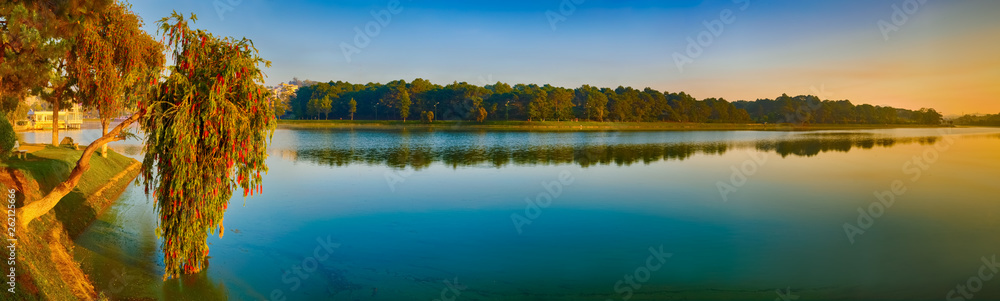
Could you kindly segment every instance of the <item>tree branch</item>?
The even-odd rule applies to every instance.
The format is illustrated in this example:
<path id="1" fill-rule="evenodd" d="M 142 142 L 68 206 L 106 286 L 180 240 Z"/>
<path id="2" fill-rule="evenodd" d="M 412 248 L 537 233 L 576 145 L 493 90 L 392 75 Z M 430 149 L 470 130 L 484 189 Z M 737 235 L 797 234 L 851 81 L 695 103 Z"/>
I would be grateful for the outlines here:
<path id="1" fill-rule="evenodd" d="M 136 112 L 109 132 L 96 140 L 90 144 L 85 148 L 81 157 L 67 179 L 58 185 L 44 197 L 29 204 L 26 204 L 17 210 L 17 223 L 25 229 L 35 219 L 45 214 L 55 207 L 62 198 L 68 194 L 76 187 L 83 175 L 90 167 L 90 159 L 97 149 L 102 145 L 111 142 L 122 140 L 119 136 L 123 129 L 137 121 L 141 112 Z"/>

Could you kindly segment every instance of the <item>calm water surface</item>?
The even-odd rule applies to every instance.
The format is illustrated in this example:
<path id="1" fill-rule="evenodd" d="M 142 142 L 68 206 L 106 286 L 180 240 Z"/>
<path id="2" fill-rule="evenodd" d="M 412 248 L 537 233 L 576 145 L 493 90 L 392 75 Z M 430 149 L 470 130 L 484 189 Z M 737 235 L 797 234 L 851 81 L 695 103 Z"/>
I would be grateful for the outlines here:
<path id="1" fill-rule="evenodd" d="M 212 258 L 206 273 L 163 282 L 153 203 L 134 185 L 77 240 L 76 255 L 99 289 L 114 298 L 181 300 L 264 300 L 279 292 L 287 300 L 460 300 L 626 300 L 705 299 L 775 300 L 788 290 L 800 300 L 857 299 L 944 300 L 952 289 L 976 276 L 984 260 L 1000 252 L 1000 130 L 972 128 L 799 132 L 623 132 L 561 133 L 283 130 L 275 132 L 263 196 L 233 199 L 225 221 L 226 234 L 209 238 Z M 979 300 L 1000 298 L 999 284 L 987 281 L 974 297 Z M 136 141 L 114 144 L 118 151 L 138 157 Z M 46 143 L 50 137 L 41 132 L 24 136 Z M 83 130 L 74 134 L 84 140 L 93 134 Z"/>

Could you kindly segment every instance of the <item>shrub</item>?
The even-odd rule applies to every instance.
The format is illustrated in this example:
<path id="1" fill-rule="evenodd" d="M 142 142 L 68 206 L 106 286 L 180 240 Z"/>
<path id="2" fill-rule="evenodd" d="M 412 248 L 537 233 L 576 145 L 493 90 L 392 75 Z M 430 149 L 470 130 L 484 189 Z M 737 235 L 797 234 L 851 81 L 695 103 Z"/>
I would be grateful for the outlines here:
<path id="1" fill-rule="evenodd" d="M 10 154 L 16 140 L 15 133 L 13 127 L 4 114 L 0 114 L 0 158 L 7 158 Z"/>
<path id="2" fill-rule="evenodd" d="M 432 123 L 434 119 L 434 112 L 430 111 L 423 111 L 421 114 L 421 118 L 422 122 L 427 123 Z"/>
<path id="3" fill-rule="evenodd" d="M 487 116 L 487 111 L 485 108 L 481 107 L 479 107 L 476 116 L 476 121 L 481 123 L 485 121 Z"/>

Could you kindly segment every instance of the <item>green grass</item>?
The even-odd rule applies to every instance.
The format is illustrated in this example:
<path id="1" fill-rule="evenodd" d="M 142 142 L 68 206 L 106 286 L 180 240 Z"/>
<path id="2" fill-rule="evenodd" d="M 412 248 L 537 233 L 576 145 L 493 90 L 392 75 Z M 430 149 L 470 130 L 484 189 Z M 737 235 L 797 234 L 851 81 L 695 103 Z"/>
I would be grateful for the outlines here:
<path id="1" fill-rule="evenodd" d="M 17 233 L 17 290 L 13 297 L 3 300 L 70 300 L 77 299 L 73 292 L 80 284 L 89 285 L 76 263 L 72 259 L 73 237 L 83 232 L 126 186 L 122 183 L 108 191 L 101 198 L 89 198 L 92 194 L 106 184 L 108 180 L 127 168 L 135 160 L 110 151 L 108 157 L 92 156 L 91 167 L 84 175 L 76 188 L 61 200 L 54 209 L 31 223 L 27 230 Z M 53 187 L 65 180 L 81 155 L 82 151 L 49 146 L 42 150 L 29 154 L 25 160 L 9 158 L 0 162 L 0 171 L 10 176 L 6 181 L 0 181 L 0 189 L 6 191 L 10 188 L 18 189 L 19 193 L 29 193 L 39 197 L 51 191 Z M 23 195 L 18 200 L 17 207 L 23 206 Z M 12 177 L 19 172 L 22 177 Z"/>
<path id="2" fill-rule="evenodd" d="M 699 123 L 656 122 L 626 122 L 558 121 L 489 121 L 481 123 L 466 121 L 437 121 L 429 124 L 418 121 L 407 121 L 355 120 L 279 120 L 279 127 L 290 128 L 333 128 L 356 129 L 420 129 L 465 130 L 515 131 L 695 131 L 712 130 L 723 131 L 736 130 L 793 131 L 855 129 L 902 128 L 920 128 L 934 126 L 909 124 L 897 125 L 834 124 L 799 125 L 795 124 L 755 124 Z"/>

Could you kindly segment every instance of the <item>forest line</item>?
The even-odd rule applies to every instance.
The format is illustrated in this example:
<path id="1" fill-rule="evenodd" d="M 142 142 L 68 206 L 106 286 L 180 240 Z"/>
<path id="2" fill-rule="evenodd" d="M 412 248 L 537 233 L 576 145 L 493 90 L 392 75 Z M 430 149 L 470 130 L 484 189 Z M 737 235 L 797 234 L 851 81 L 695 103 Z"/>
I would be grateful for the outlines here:
<path id="1" fill-rule="evenodd" d="M 914 110 L 864 104 L 856 105 L 849 100 L 824 100 L 812 95 L 789 96 L 785 94 L 775 98 L 731 102 L 721 98 L 697 99 L 684 92 L 663 92 L 650 88 L 638 89 L 630 87 L 602 88 L 586 85 L 572 89 L 547 85 L 498 83 L 480 86 L 458 81 L 444 86 L 420 78 L 409 82 L 398 80 L 385 83 L 354 84 L 341 81 L 325 83 L 295 80 L 291 82 L 301 86 L 296 93 L 279 97 L 275 107 L 278 115 L 286 119 L 398 120 L 419 119 L 429 122 L 435 120 L 499 121 L 507 120 L 526 121 L 567 121 L 571 120 L 639 122 L 748 123 L 849 124 L 922 124 L 935 125 L 942 123 L 942 115 L 931 107 Z"/>

